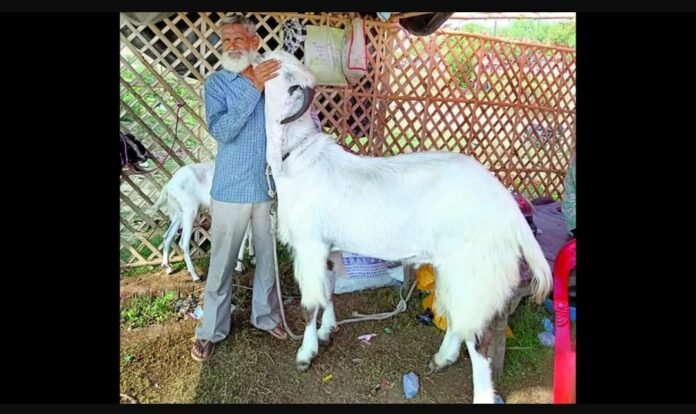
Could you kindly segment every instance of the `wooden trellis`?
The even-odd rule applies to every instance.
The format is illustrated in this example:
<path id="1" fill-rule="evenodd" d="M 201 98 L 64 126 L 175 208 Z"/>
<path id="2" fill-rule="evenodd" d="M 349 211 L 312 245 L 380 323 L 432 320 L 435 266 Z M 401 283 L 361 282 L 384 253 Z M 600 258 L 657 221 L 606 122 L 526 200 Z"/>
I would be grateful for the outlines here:
<path id="1" fill-rule="evenodd" d="M 460 152 L 474 156 L 494 172 L 509 189 L 519 191 L 531 198 L 542 196 L 562 197 L 563 180 L 575 143 L 575 50 L 503 40 L 487 36 L 440 30 L 427 37 L 412 36 L 395 23 L 366 19 L 369 73 L 356 85 L 347 87 L 317 86 L 313 109 L 319 112 L 323 128 L 343 146 L 357 154 L 387 156 L 405 152 L 439 150 Z M 123 174 L 121 185 L 121 266 L 135 266 L 161 263 L 162 234 L 169 223 L 163 213 L 153 214 L 151 208 L 164 184 L 181 165 L 214 159 L 216 144 L 206 129 L 203 99 L 203 81 L 219 67 L 219 41 L 214 24 L 227 13 L 177 13 L 155 24 L 136 26 L 124 20 L 121 26 L 121 128 L 135 135 L 156 157 L 154 171 L 140 175 Z M 325 25 L 344 29 L 350 22 L 350 15 L 299 13 L 246 13 L 257 21 L 258 32 L 263 40 L 260 52 L 275 50 L 283 45 L 282 22 L 296 17 L 302 25 Z M 202 216 L 192 239 L 192 257 L 205 257 L 209 237 L 205 224 L 207 217 Z M 174 245 L 173 262 L 181 260 L 181 250 Z M 301 59 L 304 52 L 301 46 L 294 54 Z"/>

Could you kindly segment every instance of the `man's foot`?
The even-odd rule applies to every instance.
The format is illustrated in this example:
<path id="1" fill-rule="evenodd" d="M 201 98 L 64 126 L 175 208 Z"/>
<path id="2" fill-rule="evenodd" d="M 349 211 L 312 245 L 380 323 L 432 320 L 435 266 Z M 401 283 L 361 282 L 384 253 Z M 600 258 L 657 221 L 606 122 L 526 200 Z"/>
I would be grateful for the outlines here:
<path id="1" fill-rule="evenodd" d="M 286 331 L 285 331 L 280 323 L 276 327 L 271 330 L 268 331 L 271 335 L 278 339 L 283 340 L 287 339 L 288 335 Z"/>
<path id="2" fill-rule="evenodd" d="M 191 351 L 191 355 L 193 359 L 199 362 L 204 362 L 209 359 L 213 352 L 215 345 L 212 341 L 206 340 L 196 339 L 193 347 Z"/>

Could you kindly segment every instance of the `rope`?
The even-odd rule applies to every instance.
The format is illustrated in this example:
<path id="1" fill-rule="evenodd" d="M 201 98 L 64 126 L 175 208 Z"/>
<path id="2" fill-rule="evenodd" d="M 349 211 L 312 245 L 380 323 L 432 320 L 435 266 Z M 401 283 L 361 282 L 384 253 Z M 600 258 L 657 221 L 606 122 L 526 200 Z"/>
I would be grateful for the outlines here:
<path id="1" fill-rule="evenodd" d="M 276 192 L 271 188 L 270 178 L 272 173 L 271 170 L 270 165 L 267 165 L 265 171 L 268 187 L 268 194 L 272 201 L 270 210 L 271 230 L 273 242 L 273 250 L 275 270 L 276 285 L 276 289 L 280 306 L 281 316 L 284 328 L 291 338 L 297 340 L 301 339 L 303 335 L 296 335 L 290 328 L 287 322 L 284 310 L 284 303 L 282 298 L 278 264 L 276 244 L 277 246 L 276 237 L 276 228 L 277 223 L 276 216 Z"/>
<path id="2" fill-rule="evenodd" d="M 285 315 L 280 283 L 276 245 L 276 230 L 277 226 L 276 207 L 277 202 L 276 197 L 276 192 L 272 189 L 270 181 L 271 173 L 270 165 L 266 166 L 266 176 L 268 187 L 268 194 L 272 200 L 270 210 L 271 230 L 273 241 L 273 249 L 275 266 L 276 288 L 279 301 L 283 326 L 290 337 L 297 340 L 301 339 L 304 335 L 296 335 L 289 327 Z M 405 299 L 402 294 L 404 285 L 402 285 L 399 291 L 400 300 L 394 311 L 367 315 L 354 311 L 352 314 L 353 318 L 338 321 L 336 325 L 372 320 L 381 320 L 389 318 L 395 315 L 406 311 L 408 302 L 416 286 L 416 281 L 414 280 Z"/>

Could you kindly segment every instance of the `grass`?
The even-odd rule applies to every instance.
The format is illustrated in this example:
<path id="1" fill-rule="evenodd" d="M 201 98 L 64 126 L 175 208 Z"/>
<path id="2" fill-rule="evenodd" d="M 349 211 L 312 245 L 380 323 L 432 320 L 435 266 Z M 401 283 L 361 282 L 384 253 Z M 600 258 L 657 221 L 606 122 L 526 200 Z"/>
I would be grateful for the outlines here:
<path id="1" fill-rule="evenodd" d="M 515 337 L 507 339 L 507 347 L 504 371 L 499 383 L 500 387 L 509 387 L 520 381 L 535 378 L 548 377 L 553 367 L 553 349 L 543 346 L 539 340 L 538 334 L 543 331 L 543 317 L 552 318 L 545 308 L 528 300 L 524 300 L 510 317 L 508 323 Z"/>
<path id="2" fill-rule="evenodd" d="M 143 266 L 124 268 L 120 269 L 120 277 L 123 278 L 128 277 L 139 276 L 151 273 L 158 272 L 159 266 L 154 265 L 152 266 Z M 177 264 L 172 264 L 173 268 Z"/>
<path id="3" fill-rule="evenodd" d="M 133 297 L 126 307 L 121 310 L 121 318 L 125 326 L 132 328 L 144 327 L 154 323 L 161 323 L 172 319 L 175 315 L 173 307 L 173 303 L 177 296 L 175 292 L 171 291 L 162 295 L 156 296 L 145 295 Z"/>
<path id="4" fill-rule="evenodd" d="M 414 294 L 407 311 L 387 320 L 342 325 L 329 347 L 323 346 L 308 373 L 298 373 L 293 365 L 299 342 L 273 340 L 266 334 L 252 328 L 249 323 L 251 291 L 235 288 L 235 299 L 238 309 L 233 316 L 233 328 L 229 339 L 220 343 L 212 360 L 202 366 L 188 358 L 195 323 L 191 321 L 174 322 L 122 333 L 121 362 L 121 390 L 142 402 L 165 403 L 171 402 L 286 403 L 470 403 L 472 393 L 471 364 L 464 349 L 459 361 L 441 373 L 428 373 L 427 364 L 440 345 L 444 332 L 433 326 L 422 326 L 415 318 L 422 310 L 418 294 Z M 552 350 L 542 347 L 535 336 L 543 329 L 541 321 L 547 314 L 544 308 L 523 302 L 509 321 L 516 338 L 509 341 L 503 378 L 495 384 L 504 397 L 516 394 L 519 401 L 535 398 L 527 395 L 529 389 L 540 386 L 548 388 L 552 379 Z M 335 296 L 338 321 L 350 317 L 350 312 L 372 313 L 392 310 L 398 301 L 398 292 L 390 287 L 362 292 Z M 402 375 L 413 370 L 420 378 L 420 391 L 414 399 L 405 401 L 402 390 Z M 286 306 L 288 322 L 296 333 L 301 333 L 303 324 L 297 303 Z M 356 337 L 368 333 L 378 333 L 369 346 L 360 344 Z M 374 389 L 384 378 L 391 383 L 391 388 Z M 281 282 L 284 292 L 291 285 Z M 323 381 L 330 373 L 332 380 Z"/>
<path id="5" fill-rule="evenodd" d="M 128 267 L 122 268 L 120 271 L 120 277 L 122 278 L 146 275 L 147 274 L 159 272 L 162 268 L 158 265 L 144 265 L 146 266 Z M 209 264 L 209 257 L 203 257 L 205 258 L 193 259 L 192 261 L 195 267 L 203 269 L 207 271 Z M 178 272 L 186 268 L 185 262 L 183 260 L 176 262 L 170 262 L 170 264 L 174 270 L 174 272 Z"/>
<path id="6" fill-rule="evenodd" d="M 425 292 L 415 291 L 406 312 L 386 320 L 343 325 L 330 348 L 322 347 L 321 355 L 309 374 L 298 374 L 294 368 L 294 355 L 300 343 L 271 341 L 249 325 L 251 289 L 234 288 L 232 301 L 238 308 L 233 317 L 233 334 L 229 341 L 223 342 L 216 352 L 220 355 L 204 367 L 182 356 L 188 354 L 193 330 L 192 321 L 174 322 L 173 293 L 134 298 L 122 312 L 123 327 L 145 327 L 144 330 L 124 331 L 133 334 L 121 347 L 121 389 L 137 397 L 140 402 L 262 402 L 266 403 L 307 402 L 299 399 L 305 389 L 319 385 L 323 392 L 313 396 L 310 402 L 383 403 L 441 402 L 466 403 L 471 395 L 471 366 L 463 349 L 463 358 L 443 373 L 426 374 L 426 365 L 441 343 L 444 332 L 433 326 L 420 326 L 415 317 L 422 312 L 421 300 Z M 536 401 L 529 389 L 550 389 L 553 369 L 553 349 L 544 347 L 536 336 L 543 331 L 543 317 L 551 317 L 544 307 L 524 299 L 508 322 L 515 337 L 508 339 L 505 365 L 502 377 L 496 383 L 497 390 L 506 398 Z M 392 310 L 398 301 L 398 291 L 392 287 L 335 297 L 338 320 L 350 317 L 350 312 L 373 313 Z M 278 260 L 283 296 L 299 296 L 299 290 L 292 274 L 293 265 L 291 251 L 278 243 Z M 412 369 L 421 377 L 421 390 L 414 400 L 405 401 L 401 392 L 401 375 Z M 285 307 L 288 322 L 297 334 L 302 332 L 303 322 L 296 301 Z M 247 254 L 245 263 L 251 271 L 234 277 L 233 283 L 250 287 L 254 269 Z M 373 332 L 379 335 L 371 346 L 360 346 L 356 340 L 357 336 Z M 370 390 L 385 377 L 395 388 L 374 393 Z M 207 258 L 193 261 L 204 275 L 208 266 Z M 147 269 L 133 268 L 124 273 L 145 274 Z M 173 264 L 175 268 L 184 268 L 184 262 Z M 322 381 L 329 373 L 333 376 L 331 381 Z"/>

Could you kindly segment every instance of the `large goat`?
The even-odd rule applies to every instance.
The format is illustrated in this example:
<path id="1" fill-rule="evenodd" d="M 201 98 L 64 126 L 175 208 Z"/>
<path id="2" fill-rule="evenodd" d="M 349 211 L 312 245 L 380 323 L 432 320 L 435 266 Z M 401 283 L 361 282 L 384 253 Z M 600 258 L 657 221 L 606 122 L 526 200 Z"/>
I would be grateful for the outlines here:
<path id="1" fill-rule="evenodd" d="M 550 267 L 527 222 L 510 192 L 482 165 L 472 158 L 458 153 L 422 152 L 383 158 L 357 156 L 344 150 L 328 135 L 316 129 L 308 111 L 314 95 L 315 78 L 309 70 L 292 55 L 276 50 L 258 60 L 277 59 L 281 62 L 279 75 L 265 83 L 267 155 L 276 186 L 278 205 L 278 237 L 291 247 L 294 258 L 294 275 L 301 292 L 301 302 L 307 323 L 302 344 L 296 355 L 296 368 L 305 371 L 318 351 L 318 340 L 328 342 L 336 324 L 331 294 L 335 282 L 333 272 L 327 271 L 327 259 L 331 251 L 351 251 L 367 256 L 417 265 L 431 262 L 437 271 L 436 309 L 447 318 L 448 328 L 439 350 L 430 361 L 431 369 L 438 370 L 456 362 L 463 340 L 466 344 L 472 364 L 475 403 L 494 403 L 494 391 L 489 358 L 479 352 L 477 342 L 494 315 L 502 310 L 520 282 L 520 259 L 524 258 L 532 271 L 532 295 L 540 303 L 550 291 L 552 282 Z M 323 312 L 319 331 L 316 325 L 320 308 Z"/>
<path id="2" fill-rule="evenodd" d="M 199 281 L 200 279 L 195 270 L 190 257 L 190 240 L 195 219 L 200 211 L 209 210 L 211 205 L 211 198 L 210 194 L 214 170 L 214 162 L 189 164 L 178 169 L 163 189 L 153 208 L 155 212 L 166 203 L 166 210 L 171 222 L 164 236 L 163 258 L 162 267 L 166 268 L 168 275 L 174 271 L 169 262 L 169 248 L 175 236 L 181 229 L 181 236 L 179 244 L 183 252 L 186 265 L 189 273 L 194 281 Z M 241 245 L 235 271 L 243 272 L 243 262 L 245 243 L 249 239 L 249 255 L 255 263 L 251 223 L 249 223 Z"/>

